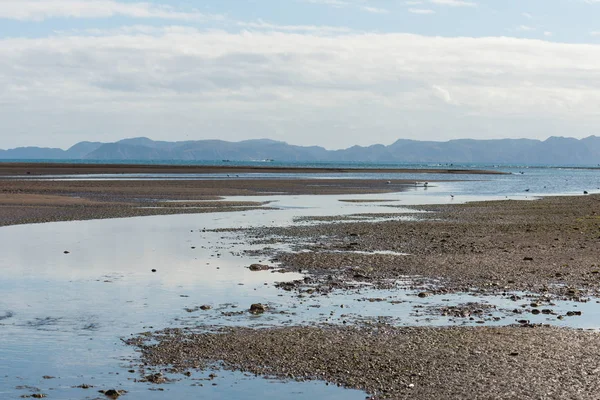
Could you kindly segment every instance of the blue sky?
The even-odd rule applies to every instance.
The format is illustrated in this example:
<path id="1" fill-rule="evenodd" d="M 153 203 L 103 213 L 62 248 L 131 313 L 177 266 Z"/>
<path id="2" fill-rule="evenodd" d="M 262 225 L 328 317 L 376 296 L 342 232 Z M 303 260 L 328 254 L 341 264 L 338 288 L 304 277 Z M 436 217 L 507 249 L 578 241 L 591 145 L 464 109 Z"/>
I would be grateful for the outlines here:
<path id="1" fill-rule="evenodd" d="M 81 140 L 111 141 L 141 135 L 163 140 L 213 139 L 240 140 L 265 137 L 302 145 L 316 144 L 331 148 L 394 142 L 400 138 L 431 140 L 520 137 L 544 139 L 551 135 L 582 137 L 600 133 L 600 0 L 226 0 L 185 1 L 79 0 L 0 0 L 0 148 L 28 145 L 67 147 Z"/>

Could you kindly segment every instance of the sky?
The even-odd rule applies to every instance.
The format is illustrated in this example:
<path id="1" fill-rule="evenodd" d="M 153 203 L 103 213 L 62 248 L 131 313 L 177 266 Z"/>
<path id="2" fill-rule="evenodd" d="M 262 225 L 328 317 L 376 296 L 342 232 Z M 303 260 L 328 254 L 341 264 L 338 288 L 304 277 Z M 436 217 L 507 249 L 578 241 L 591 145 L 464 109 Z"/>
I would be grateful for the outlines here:
<path id="1" fill-rule="evenodd" d="M 550 136 L 586 137 L 600 132 L 600 0 L 186 0 L 164 1 L 103 0 L 0 0 L 0 149 L 21 146 L 68 147 L 83 140 L 109 142 L 130 137 L 145 136 L 157 140 L 190 140 L 217 139 L 236 141 L 266 137 L 298 145 L 319 145 L 331 149 L 392 143 L 399 139 L 429 140 L 519 138 L 545 139 Z"/>

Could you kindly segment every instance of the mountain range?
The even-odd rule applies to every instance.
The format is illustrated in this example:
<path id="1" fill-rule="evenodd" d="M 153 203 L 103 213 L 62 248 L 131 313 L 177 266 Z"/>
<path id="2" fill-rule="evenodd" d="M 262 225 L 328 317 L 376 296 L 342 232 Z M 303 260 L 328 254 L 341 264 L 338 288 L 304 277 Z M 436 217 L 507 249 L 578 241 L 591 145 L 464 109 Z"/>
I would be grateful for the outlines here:
<path id="1" fill-rule="evenodd" d="M 583 139 L 560 137 L 551 137 L 543 141 L 530 139 L 510 139 L 488 140 L 462 139 L 443 142 L 406 140 L 401 139 L 390 145 L 355 146 L 340 150 L 330 150 L 317 146 L 298 146 L 268 139 L 261 139 L 232 142 L 217 140 L 175 141 L 177 142 L 155 141 L 144 137 L 125 139 L 113 143 L 91 142 L 80 142 L 66 150 L 56 148 L 22 147 L 0 151 L 0 159 L 7 160 L 106 160 L 119 161 L 202 160 L 207 161 L 218 160 L 245 161 L 272 160 L 284 162 L 392 162 L 482 163 L 582 165 L 600 165 L 600 137 L 590 136 Z"/>

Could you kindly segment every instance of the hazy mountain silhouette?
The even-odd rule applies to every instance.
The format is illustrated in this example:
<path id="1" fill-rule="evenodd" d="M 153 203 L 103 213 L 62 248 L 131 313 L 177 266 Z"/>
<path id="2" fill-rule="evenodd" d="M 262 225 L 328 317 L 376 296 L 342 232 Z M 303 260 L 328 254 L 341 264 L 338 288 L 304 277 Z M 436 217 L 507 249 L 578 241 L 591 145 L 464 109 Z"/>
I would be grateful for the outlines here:
<path id="1" fill-rule="evenodd" d="M 330 150 L 317 146 L 297 146 L 278 141 L 263 139 L 230 142 L 219 140 L 180 141 L 176 142 L 156 141 L 143 137 L 124 139 L 114 143 L 82 142 L 76 144 L 67 150 L 54 148 L 24 147 L 0 151 L 0 159 L 36 159 L 152 161 L 163 160 L 208 160 L 254 161 L 261 160 L 291 161 L 404 162 L 478 163 L 545 164 L 576 165 L 600 165 L 600 137 L 591 136 L 583 139 L 559 137 L 551 137 L 546 140 L 516 139 L 484 140 L 464 139 L 442 142 L 409 140 L 401 139 L 390 145 L 355 146 L 341 150 Z"/>

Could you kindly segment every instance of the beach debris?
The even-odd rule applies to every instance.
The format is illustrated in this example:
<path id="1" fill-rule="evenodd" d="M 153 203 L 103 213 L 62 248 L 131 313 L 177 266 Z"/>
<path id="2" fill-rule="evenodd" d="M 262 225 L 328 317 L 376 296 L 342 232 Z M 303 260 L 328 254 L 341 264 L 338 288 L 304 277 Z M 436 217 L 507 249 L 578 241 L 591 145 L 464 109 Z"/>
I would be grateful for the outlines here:
<path id="1" fill-rule="evenodd" d="M 260 303 L 255 303 L 250 306 L 249 312 L 253 314 L 260 314 L 265 312 L 267 308 L 266 306 Z"/>

